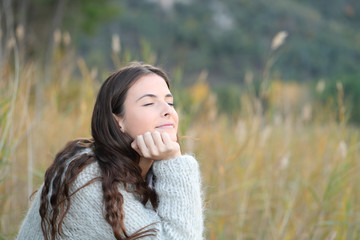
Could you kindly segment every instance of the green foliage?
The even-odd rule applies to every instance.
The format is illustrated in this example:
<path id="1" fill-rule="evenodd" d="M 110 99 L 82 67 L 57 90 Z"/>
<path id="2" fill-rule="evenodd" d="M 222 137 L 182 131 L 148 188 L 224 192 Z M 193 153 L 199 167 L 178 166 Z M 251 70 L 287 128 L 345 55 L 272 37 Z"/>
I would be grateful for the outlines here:
<path id="1" fill-rule="evenodd" d="M 241 107 L 240 100 L 241 90 L 239 86 L 235 85 L 224 85 L 226 86 L 221 86 L 216 89 L 215 90 L 215 91 L 217 95 L 217 106 L 220 112 L 235 116 L 239 114 L 240 112 L 240 105 Z"/>
<path id="2" fill-rule="evenodd" d="M 327 82 L 324 91 L 315 95 L 318 100 L 323 104 L 329 104 L 333 105 L 334 109 L 339 109 L 339 101 L 338 97 L 339 93 L 339 84 L 341 84 L 343 91 L 343 100 L 345 104 L 346 110 L 349 116 L 348 117 L 350 122 L 356 124 L 360 124 L 360 110 L 358 106 L 360 102 L 360 75 L 344 75 L 333 79 Z"/>
<path id="3" fill-rule="evenodd" d="M 41 58 L 45 55 L 44 51 L 52 51 L 53 49 L 47 49 L 54 31 L 57 30 L 70 33 L 71 39 L 74 43 L 84 34 L 88 35 L 96 33 L 101 23 L 108 21 L 121 13 L 121 5 L 111 0 L 101 0 L 103 1 L 91 0 L 84 1 L 78 0 L 65 1 L 49 0 L 41 0 L 29 1 L 15 0 L 10 2 L 9 7 L 3 11 L 9 11 L 9 14 L 2 14 L 1 21 L 8 23 L 0 25 L 0 30 L 5 37 L 12 36 L 14 32 L 18 36 L 17 27 L 21 26 L 21 40 L 23 53 L 25 58 Z M 6 44 L 3 44 L 0 47 L 6 48 Z M 5 19 L 11 16 L 14 19 Z M 56 40 L 61 42 L 61 39 Z M 61 7 L 62 3 L 65 4 Z"/>
<path id="4" fill-rule="evenodd" d="M 80 32 L 81 33 L 91 34 L 92 35 L 96 33 L 100 24 L 100 23 L 108 21 L 112 19 L 117 15 L 121 14 L 121 9 L 119 5 L 115 5 L 113 2 L 108 0 L 105 1 L 89 0 L 85 1 L 71 1 L 68 6 L 65 17 L 65 21 L 64 28 L 69 29 L 74 33 Z"/>
<path id="5" fill-rule="evenodd" d="M 354 123 L 360 124 L 360 111 L 359 107 L 360 99 L 360 75 L 351 75 L 347 76 L 342 76 L 339 80 L 343 85 L 344 91 L 344 95 L 346 100 L 349 104 L 350 118 L 349 120 Z"/>
<path id="6" fill-rule="evenodd" d="M 269 52 L 271 40 L 276 33 L 285 29 L 290 35 L 273 70 L 281 73 L 284 78 L 303 80 L 340 75 L 344 73 L 356 74 L 360 71 L 357 66 L 360 56 L 359 34 L 354 30 L 353 26 L 359 26 L 360 20 L 357 15 L 347 16 L 349 11 L 360 12 L 360 4 L 356 2 L 329 4 L 325 2 L 277 0 L 269 2 L 264 0 L 244 1 L 225 0 L 218 3 L 198 0 L 187 3 L 176 3 L 171 10 L 162 9 L 158 4 L 142 0 L 138 1 L 126 1 L 124 5 L 125 10 L 119 18 L 119 23 L 123 39 L 123 44 L 134 50 L 138 47 L 135 40 L 138 36 L 142 36 L 150 42 L 155 52 L 159 53 L 159 61 L 174 65 L 183 65 L 186 77 L 205 69 L 210 71 L 209 78 L 210 82 L 233 81 L 241 82 L 244 71 L 249 70 L 260 76 Z"/>
<path id="7" fill-rule="evenodd" d="M 160 5 L 164 2 L 144 0 L 106 0 L 102 1 L 92 0 L 87 1 L 73 0 L 66 2 L 61 30 L 70 32 L 72 40 L 78 45 L 80 52 L 98 59 L 92 61 L 97 63 L 102 62 L 106 67 L 111 63 L 105 59 L 107 55 L 98 52 L 109 52 L 111 35 L 115 33 L 119 34 L 123 48 L 132 53 L 133 59 L 141 55 L 141 44 L 139 39 L 144 39 L 156 54 L 156 61 L 171 67 L 183 66 L 185 80 L 203 70 L 209 70 L 208 82 L 241 82 L 245 71 L 251 71 L 258 77 L 262 75 L 270 50 L 271 40 L 278 31 L 287 31 L 289 35 L 285 45 L 281 47 L 279 57 L 271 70 L 280 73 L 283 79 L 309 80 L 321 78 L 331 78 L 345 74 L 359 74 L 358 62 L 360 61 L 360 35 L 356 30 L 360 23 L 360 2 L 355 0 L 334 2 L 330 4 L 326 1 L 296 0 L 256 0 L 252 1 L 236 0 L 210 1 L 201 0 L 185 1 L 176 1 L 169 9 Z M 27 51 L 38 56 L 44 49 L 44 43 L 49 39 L 51 23 L 53 22 L 58 2 L 54 0 L 29 1 L 28 28 L 24 43 L 28 44 Z M 14 9 L 19 9 L 24 1 L 14 0 Z M 16 13 L 14 22 L 17 23 L 20 14 Z M 97 34 L 95 40 L 88 37 Z"/>

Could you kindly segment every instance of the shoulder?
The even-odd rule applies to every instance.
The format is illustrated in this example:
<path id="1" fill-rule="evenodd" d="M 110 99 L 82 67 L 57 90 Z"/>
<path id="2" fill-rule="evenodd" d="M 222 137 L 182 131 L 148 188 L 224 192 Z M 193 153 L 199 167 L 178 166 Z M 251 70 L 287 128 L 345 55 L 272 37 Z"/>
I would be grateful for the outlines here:
<path id="1" fill-rule="evenodd" d="M 92 189 L 97 192 L 101 187 L 101 171 L 99 165 L 97 161 L 93 161 L 95 162 L 90 163 L 83 168 L 78 174 L 72 185 L 72 189 L 73 191 L 77 191 L 79 189 L 84 187 L 88 190 Z M 78 154 L 78 156 L 72 161 L 77 161 L 77 159 L 79 159 L 84 155 L 89 153 L 91 152 L 83 151 Z"/>
<path id="2" fill-rule="evenodd" d="M 85 184 L 85 183 L 94 179 L 102 177 L 101 176 L 101 171 L 99 165 L 97 161 L 96 161 L 89 164 L 83 169 L 80 171 L 74 183 L 77 185 L 80 184 Z"/>

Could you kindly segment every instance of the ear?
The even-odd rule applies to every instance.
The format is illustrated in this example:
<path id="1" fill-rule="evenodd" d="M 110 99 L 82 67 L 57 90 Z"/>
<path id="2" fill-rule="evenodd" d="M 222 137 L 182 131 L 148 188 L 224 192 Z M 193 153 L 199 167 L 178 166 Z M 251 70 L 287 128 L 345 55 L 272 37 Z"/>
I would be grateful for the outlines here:
<path id="1" fill-rule="evenodd" d="M 125 132 L 125 126 L 123 117 L 115 115 L 114 113 L 113 116 L 115 119 L 119 127 L 122 132 Z"/>

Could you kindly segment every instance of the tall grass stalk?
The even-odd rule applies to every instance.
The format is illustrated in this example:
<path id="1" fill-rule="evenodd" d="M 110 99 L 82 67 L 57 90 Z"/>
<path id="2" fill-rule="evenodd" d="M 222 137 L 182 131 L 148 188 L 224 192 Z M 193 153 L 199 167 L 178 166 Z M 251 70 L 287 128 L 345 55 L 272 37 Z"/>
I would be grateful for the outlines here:
<path id="1" fill-rule="evenodd" d="M 14 72 L 15 74 L 12 88 L 11 90 L 11 86 L 9 86 L 11 94 L 11 101 L 9 110 L 3 115 L 6 116 L 5 125 L 3 129 L 1 129 L 2 131 L 2 135 L 0 139 L 0 152 L 4 152 L 3 151 L 5 145 L 5 141 L 9 139 L 8 138 L 9 131 L 11 127 L 11 123 L 13 119 L 13 115 L 15 110 L 15 104 L 18 92 L 19 82 L 19 73 L 20 69 L 19 64 L 20 66 L 19 59 L 19 54 L 16 42 L 14 41 L 13 47 L 14 53 L 14 64 L 15 68 Z M 6 155 L 0 160 L 5 161 L 6 161 Z"/>

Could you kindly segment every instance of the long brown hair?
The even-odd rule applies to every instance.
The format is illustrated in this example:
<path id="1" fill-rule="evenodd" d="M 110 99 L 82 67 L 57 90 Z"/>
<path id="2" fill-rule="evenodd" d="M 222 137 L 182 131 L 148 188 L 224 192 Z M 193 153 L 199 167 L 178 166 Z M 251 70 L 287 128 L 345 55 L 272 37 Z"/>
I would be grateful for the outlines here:
<path id="1" fill-rule="evenodd" d="M 93 139 L 89 140 L 82 139 L 72 141 L 66 145 L 64 149 L 57 154 L 53 163 L 46 172 L 41 197 L 40 207 L 41 225 L 45 239 L 55 239 L 57 234 L 63 235 L 62 224 L 65 217 L 70 208 L 71 196 L 77 192 L 70 193 L 69 189 L 79 173 L 90 163 L 98 162 L 101 172 L 101 177 L 93 179 L 84 185 L 84 187 L 99 179 L 102 183 L 103 199 L 105 207 L 105 218 L 112 228 L 115 238 L 120 240 L 129 239 L 137 239 L 147 236 L 155 235 L 156 229 L 150 229 L 144 230 L 147 226 L 130 235 L 126 231 L 124 224 L 123 197 L 118 188 L 122 183 L 126 191 L 130 191 L 128 185 L 136 186 L 132 191 L 142 197 L 142 202 L 144 206 L 149 200 L 156 210 L 158 203 L 156 193 L 142 177 L 139 164 L 140 156 L 130 145 L 133 140 L 129 135 L 121 131 L 113 115 L 124 116 L 126 110 L 124 104 L 129 88 L 143 75 L 156 74 L 163 78 L 170 89 L 168 76 L 161 69 L 138 63 L 132 63 L 109 76 L 100 88 L 94 107 L 91 124 L 91 131 Z"/>

